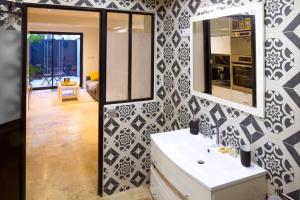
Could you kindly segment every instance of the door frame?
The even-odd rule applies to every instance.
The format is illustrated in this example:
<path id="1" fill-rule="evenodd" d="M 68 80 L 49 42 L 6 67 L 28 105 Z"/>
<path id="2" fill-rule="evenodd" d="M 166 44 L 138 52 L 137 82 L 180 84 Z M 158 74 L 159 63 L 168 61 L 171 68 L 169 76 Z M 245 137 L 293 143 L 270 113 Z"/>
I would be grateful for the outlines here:
<path id="1" fill-rule="evenodd" d="M 99 71 L 101 74 L 99 82 L 101 86 L 100 93 L 99 103 L 98 108 L 99 117 L 98 122 L 98 195 L 103 197 L 104 176 L 103 172 L 104 154 L 104 106 L 112 103 L 106 101 L 106 58 L 107 40 L 106 42 L 107 34 L 107 12 L 116 12 L 134 14 L 152 15 L 152 35 L 151 58 L 152 72 L 151 83 L 152 87 L 151 94 L 153 98 L 154 90 L 154 59 L 155 15 L 153 12 L 145 12 L 129 10 L 125 10 L 100 8 L 85 7 L 69 6 L 61 5 L 45 4 L 27 3 L 23 3 L 22 6 L 22 67 L 23 65 L 22 74 L 22 130 L 23 134 L 22 143 L 23 146 L 22 151 L 22 164 L 21 169 L 24 175 L 21 182 L 22 192 L 22 199 L 25 200 L 26 184 L 26 125 L 26 113 L 27 109 L 26 104 L 26 94 L 27 88 L 26 84 L 27 50 L 27 26 L 28 20 L 27 18 L 28 8 L 60 9 L 65 10 L 81 11 L 98 12 L 100 17 L 99 23 Z M 141 99 L 129 101 L 132 102 L 141 101 Z M 121 102 L 114 102 L 115 105 Z"/>
<path id="2" fill-rule="evenodd" d="M 107 24 L 102 24 L 103 20 L 102 18 L 104 14 L 103 9 L 86 7 L 75 7 L 60 5 L 41 4 L 27 3 L 23 3 L 22 6 L 22 95 L 21 104 L 22 131 L 23 135 L 22 140 L 21 165 L 20 170 L 22 173 L 22 177 L 20 182 L 21 192 L 21 199 L 25 200 L 26 196 L 26 121 L 27 105 L 26 107 L 27 99 L 27 51 L 28 15 L 28 9 L 31 8 L 52 9 L 65 10 L 82 11 L 95 12 L 99 13 L 99 72 L 105 72 L 106 64 L 106 57 L 105 52 L 101 51 L 103 47 L 103 43 L 102 41 L 104 37 L 102 33 L 103 27 Z M 98 195 L 103 196 L 103 140 L 104 108 L 105 92 L 106 84 L 104 76 L 100 76 L 100 85 L 102 85 L 100 91 L 100 95 L 98 109 L 99 116 L 98 123 Z M 106 42 L 105 45 L 106 48 Z"/>
<path id="3" fill-rule="evenodd" d="M 83 79 L 83 54 L 84 36 L 83 32 L 65 32 L 47 31 L 29 31 L 30 34 L 43 34 L 60 35 L 79 35 L 80 37 L 80 76 L 79 74 L 80 78 L 79 86 L 82 87 Z M 53 54 L 54 52 L 52 48 L 52 85 L 49 87 L 47 87 L 33 88 L 33 90 L 53 89 L 58 87 L 54 85 L 53 78 L 54 80 L 53 73 Z M 52 46 L 53 44 L 53 37 L 52 39 Z M 101 28 L 100 26 L 99 29 Z M 100 15 L 99 16 L 100 18 Z M 27 55 L 28 57 L 28 54 Z"/>

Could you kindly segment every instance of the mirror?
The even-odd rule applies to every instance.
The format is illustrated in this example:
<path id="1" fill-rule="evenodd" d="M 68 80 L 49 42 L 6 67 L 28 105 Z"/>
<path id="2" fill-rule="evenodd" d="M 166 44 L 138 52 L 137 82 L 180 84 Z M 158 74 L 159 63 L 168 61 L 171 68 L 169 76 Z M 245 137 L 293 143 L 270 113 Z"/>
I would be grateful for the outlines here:
<path id="1" fill-rule="evenodd" d="M 259 116 L 263 117 L 264 113 L 264 64 L 263 7 L 261 3 L 257 3 L 246 7 L 239 7 L 220 10 L 217 9 L 207 13 L 191 18 L 191 49 L 192 53 L 191 60 L 191 67 L 192 79 L 191 90 L 194 95 L 210 100 Z"/>

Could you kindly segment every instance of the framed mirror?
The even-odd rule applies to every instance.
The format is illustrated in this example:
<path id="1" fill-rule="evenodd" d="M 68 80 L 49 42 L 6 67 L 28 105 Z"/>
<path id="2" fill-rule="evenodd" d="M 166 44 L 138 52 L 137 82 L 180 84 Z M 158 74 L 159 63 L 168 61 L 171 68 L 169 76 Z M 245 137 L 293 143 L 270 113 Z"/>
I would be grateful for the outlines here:
<path id="1" fill-rule="evenodd" d="M 193 95 L 213 101 L 260 117 L 264 117 L 264 93 L 265 89 L 264 56 L 264 16 L 263 3 L 256 3 L 251 5 L 222 9 L 213 6 L 208 10 L 199 10 L 200 15 L 192 17 L 190 23 L 191 31 L 190 35 L 191 47 L 191 90 Z"/>

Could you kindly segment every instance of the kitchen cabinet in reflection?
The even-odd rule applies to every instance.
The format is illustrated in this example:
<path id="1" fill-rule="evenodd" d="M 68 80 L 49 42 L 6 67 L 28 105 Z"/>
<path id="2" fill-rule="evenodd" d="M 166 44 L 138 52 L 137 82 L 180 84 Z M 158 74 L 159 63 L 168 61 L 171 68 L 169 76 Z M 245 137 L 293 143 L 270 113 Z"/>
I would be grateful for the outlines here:
<path id="1" fill-rule="evenodd" d="M 204 30 L 206 30 L 206 34 L 204 34 L 204 40 L 207 40 L 210 47 L 210 52 L 208 53 L 209 59 L 209 65 L 206 71 L 205 92 L 214 96 L 233 101 L 242 104 L 255 107 L 256 106 L 255 73 L 255 62 L 252 61 L 255 57 L 255 40 L 252 36 L 254 35 L 255 27 L 252 23 L 254 23 L 254 18 L 250 15 L 240 15 L 236 16 L 231 16 L 208 20 L 204 25 Z"/>

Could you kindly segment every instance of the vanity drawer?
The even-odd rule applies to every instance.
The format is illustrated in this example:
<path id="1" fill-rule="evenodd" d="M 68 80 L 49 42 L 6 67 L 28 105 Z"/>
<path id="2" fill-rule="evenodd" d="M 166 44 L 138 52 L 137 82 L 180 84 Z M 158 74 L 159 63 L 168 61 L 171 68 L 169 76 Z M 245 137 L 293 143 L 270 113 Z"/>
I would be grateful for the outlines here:
<path id="1" fill-rule="evenodd" d="M 160 176 L 160 175 L 152 165 L 151 167 L 151 171 L 150 178 L 151 182 L 150 187 L 151 193 L 154 199 L 157 200 L 182 200 L 170 187 L 168 183 L 169 182 L 165 182 L 164 178 Z"/>
<path id="2" fill-rule="evenodd" d="M 150 188 L 151 194 L 154 200 L 169 200 L 165 194 L 164 194 L 161 183 L 160 184 L 160 180 L 159 178 L 151 168 L 150 178 L 151 182 L 150 183 Z"/>
<path id="3" fill-rule="evenodd" d="M 171 161 L 165 156 L 163 152 L 162 152 L 157 148 L 155 144 L 152 144 L 151 155 L 152 161 L 155 166 L 157 169 L 172 186 L 174 188 L 175 188 L 178 193 L 180 197 L 180 199 L 187 200 L 199 200 L 199 197 L 201 197 L 201 200 L 211 200 L 211 192 L 209 191 L 191 178 L 184 172 L 180 169 Z"/>

